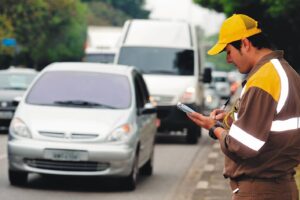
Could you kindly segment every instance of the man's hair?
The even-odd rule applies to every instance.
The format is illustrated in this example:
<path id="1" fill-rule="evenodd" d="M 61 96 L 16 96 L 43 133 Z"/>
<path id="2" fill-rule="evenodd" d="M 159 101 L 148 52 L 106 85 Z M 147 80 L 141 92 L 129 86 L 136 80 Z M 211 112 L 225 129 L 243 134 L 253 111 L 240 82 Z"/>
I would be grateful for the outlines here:
<path id="1" fill-rule="evenodd" d="M 274 47 L 265 34 L 261 33 L 260 33 L 253 35 L 249 37 L 248 36 L 248 40 L 252 43 L 252 45 L 258 49 L 266 48 L 270 49 L 274 49 Z M 237 49 L 240 50 L 241 48 L 241 40 L 236 41 L 229 43 Z"/>

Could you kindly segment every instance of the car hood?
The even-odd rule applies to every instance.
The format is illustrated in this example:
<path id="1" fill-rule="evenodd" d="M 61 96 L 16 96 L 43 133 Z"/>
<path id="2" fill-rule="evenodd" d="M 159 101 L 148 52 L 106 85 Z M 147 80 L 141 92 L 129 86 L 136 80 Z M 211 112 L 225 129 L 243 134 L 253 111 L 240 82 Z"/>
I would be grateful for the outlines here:
<path id="1" fill-rule="evenodd" d="M 22 97 L 25 91 L 26 90 L 0 90 L 0 100 L 3 101 L 11 101 L 15 99 L 17 97 Z"/>
<path id="2" fill-rule="evenodd" d="M 148 87 L 150 94 L 158 104 L 159 105 L 173 105 L 177 103 L 187 89 L 187 88 L 191 87 L 195 87 L 197 81 L 195 76 L 185 76 L 155 75 L 151 75 L 145 74 L 143 76 Z"/>
<path id="3" fill-rule="evenodd" d="M 119 126 L 129 121 L 130 113 L 130 109 L 119 110 L 104 109 L 94 108 L 75 108 L 57 107 L 26 105 L 23 104 L 20 109 L 17 110 L 16 117 L 18 117 L 24 121 L 31 131 L 34 137 L 42 137 L 40 133 L 63 133 L 66 135 L 74 134 L 87 135 L 98 135 L 98 139 L 104 137 L 113 130 Z"/>

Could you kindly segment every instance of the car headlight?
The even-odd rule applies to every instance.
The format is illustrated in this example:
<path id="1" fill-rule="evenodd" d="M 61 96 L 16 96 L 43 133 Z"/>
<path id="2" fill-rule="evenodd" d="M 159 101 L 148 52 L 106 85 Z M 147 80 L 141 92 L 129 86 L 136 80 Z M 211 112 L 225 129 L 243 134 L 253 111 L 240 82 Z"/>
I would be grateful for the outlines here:
<path id="1" fill-rule="evenodd" d="M 21 137 L 30 138 L 32 137 L 30 132 L 27 126 L 26 125 L 21 119 L 17 118 L 13 118 L 13 119 L 10 126 L 10 132 L 16 135 Z"/>
<path id="2" fill-rule="evenodd" d="M 217 108 L 219 105 L 218 97 L 211 94 L 206 94 L 205 97 L 205 104 L 206 108 L 213 109 Z"/>
<path id="3" fill-rule="evenodd" d="M 108 141 L 114 142 L 115 141 L 124 141 L 122 142 L 128 141 L 133 132 L 133 129 L 131 124 L 127 123 L 128 124 L 125 124 L 117 128 L 113 131 L 111 133 L 108 137 Z"/>
<path id="4" fill-rule="evenodd" d="M 186 103 L 193 103 L 194 99 L 195 99 L 195 95 L 196 91 L 194 87 L 190 87 L 186 88 L 186 89 L 180 99 L 181 102 Z"/>

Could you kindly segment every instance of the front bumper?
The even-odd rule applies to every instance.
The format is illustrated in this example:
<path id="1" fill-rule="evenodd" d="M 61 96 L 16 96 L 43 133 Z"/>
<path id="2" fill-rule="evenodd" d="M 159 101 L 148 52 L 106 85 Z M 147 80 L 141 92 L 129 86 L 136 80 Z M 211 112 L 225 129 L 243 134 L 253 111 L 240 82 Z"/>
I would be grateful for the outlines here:
<path id="1" fill-rule="evenodd" d="M 13 139 L 8 142 L 8 157 L 10 170 L 30 172 L 44 174 L 63 175 L 96 176 L 125 176 L 129 175 L 132 169 L 135 151 L 134 147 L 129 147 L 131 146 L 109 143 L 104 144 L 86 143 L 64 143 L 44 141 L 39 141 L 28 139 Z M 76 151 L 85 152 L 88 156 L 83 160 L 79 160 L 51 159 L 44 153 L 48 150 L 57 150 Z"/>
<path id="2" fill-rule="evenodd" d="M 5 127 L 9 127 L 11 121 L 13 117 L 15 110 L 15 108 L 10 107 L 8 108 L 0 108 L 0 126 Z"/>
<path id="3" fill-rule="evenodd" d="M 171 131 L 182 131 L 184 128 L 191 129 L 195 128 L 196 125 L 187 117 L 185 113 L 177 108 L 177 106 L 158 106 L 158 117 L 160 120 L 160 125 L 158 128 L 158 132 L 163 133 L 167 133 Z M 185 104 L 190 107 L 196 111 L 201 111 L 201 109 L 199 106 L 195 106 L 195 104 Z"/>

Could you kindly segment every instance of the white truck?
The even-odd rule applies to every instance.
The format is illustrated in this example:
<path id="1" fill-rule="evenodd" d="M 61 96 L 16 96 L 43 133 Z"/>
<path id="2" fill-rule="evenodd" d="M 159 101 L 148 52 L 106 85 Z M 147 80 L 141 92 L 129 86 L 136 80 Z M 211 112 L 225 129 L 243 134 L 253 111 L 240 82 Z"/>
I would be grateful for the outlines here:
<path id="1" fill-rule="evenodd" d="M 122 27 L 99 26 L 89 26 L 87 30 L 87 37 L 85 51 L 85 55 L 83 59 L 83 61 L 88 62 L 109 63 L 113 63 L 115 54 L 116 54 L 117 49 L 118 45 L 117 44 L 121 35 Z"/>
<path id="2" fill-rule="evenodd" d="M 199 50 L 195 29 L 189 23 L 182 21 L 150 20 L 142 20 L 134 19 L 125 22 L 121 39 L 120 47 L 115 59 L 115 63 L 133 66 L 139 69 L 142 73 L 150 92 L 151 98 L 157 102 L 158 107 L 158 117 L 160 120 L 160 125 L 158 128 L 158 134 L 175 134 L 179 133 L 185 135 L 187 143 L 196 144 L 201 133 L 201 129 L 197 126 L 187 117 L 185 113 L 177 109 L 177 103 L 181 102 L 191 107 L 197 111 L 202 111 L 204 99 L 203 92 L 203 81 L 210 82 L 211 76 L 210 71 L 202 70 L 201 69 L 203 59 Z M 203 78 L 202 75 L 203 71 L 208 72 Z"/>

